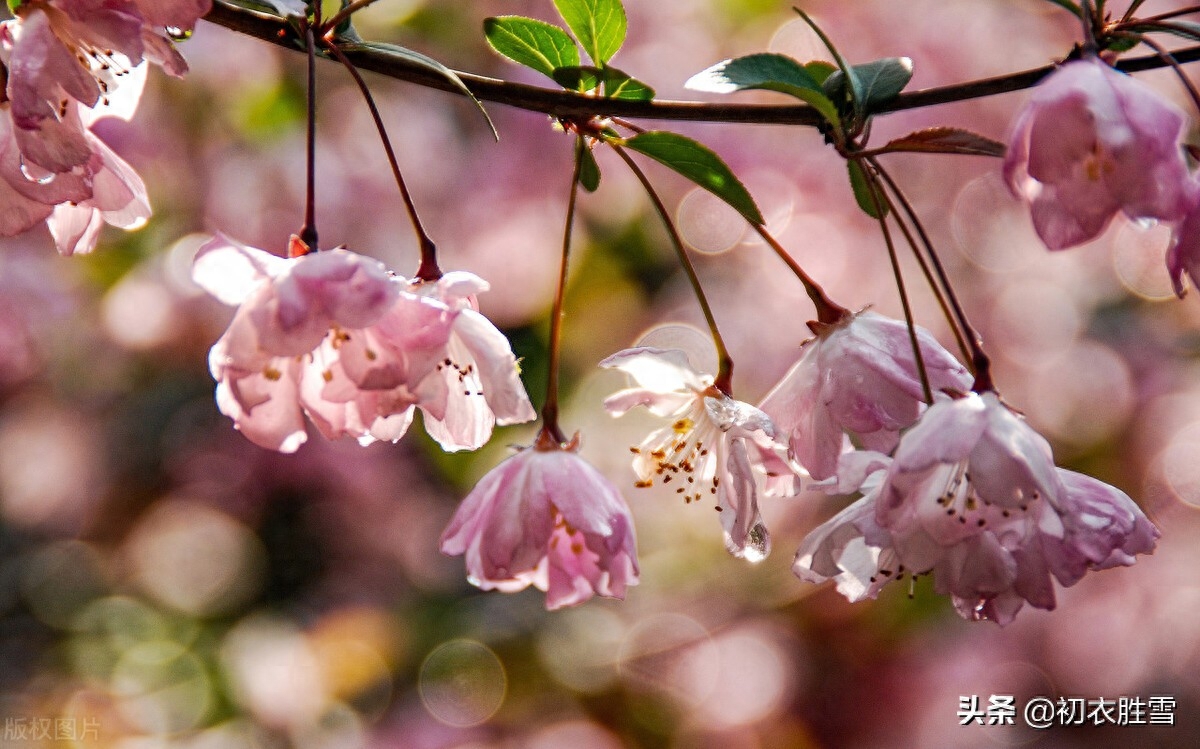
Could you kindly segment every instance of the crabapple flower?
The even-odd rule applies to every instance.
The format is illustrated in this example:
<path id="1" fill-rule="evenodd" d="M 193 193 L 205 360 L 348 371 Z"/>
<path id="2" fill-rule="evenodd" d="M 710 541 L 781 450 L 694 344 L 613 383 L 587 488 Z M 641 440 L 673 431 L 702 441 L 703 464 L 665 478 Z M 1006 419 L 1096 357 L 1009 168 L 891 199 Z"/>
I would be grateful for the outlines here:
<path id="1" fill-rule="evenodd" d="M 836 481 L 825 487 L 830 493 L 845 494 L 861 492 L 862 497 L 809 533 L 799 546 L 792 570 L 802 581 L 818 584 L 833 578 L 839 593 L 852 603 L 877 596 L 880 589 L 895 576 L 900 567 L 890 543 L 890 535 L 876 523 L 876 503 L 892 458 L 874 451 L 857 451 L 844 454 L 840 457 Z"/>
<path id="2" fill-rule="evenodd" d="M 239 306 L 229 327 L 210 351 L 210 369 L 217 382 L 216 398 L 219 407 L 253 443 L 290 453 L 306 440 L 304 413 L 327 438 L 351 436 L 366 444 L 379 439 L 398 440 L 406 431 L 418 401 L 434 412 L 444 412 L 446 395 L 439 379 L 429 377 L 446 348 L 453 316 L 442 304 L 405 292 L 406 280 L 391 275 L 381 263 L 345 250 L 329 250 L 285 259 L 217 236 L 197 252 L 192 278 L 222 302 Z"/>
<path id="3" fill-rule="evenodd" d="M 597 595 L 624 599 L 626 588 L 638 583 L 635 535 L 630 510 L 616 488 L 578 454 L 578 436 L 566 446 L 544 438 L 510 457 L 483 477 L 461 504 L 441 538 L 441 551 L 448 555 L 464 555 L 469 581 L 482 589 L 515 592 L 532 585 L 545 592 L 547 609 L 579 604 Z"/>
<path id="4" fill-rule="evenodd" d="M 615 417 L 640 404 L 671 423 L 649 435 L 634 451 L 633 467 L 640 487 L 651 486 L 657 480 L 663 484 L 676 483 L 676 492 L 688 503 L 714 500 L 724 531 L 726 548 L 735 556 L 754 562 L 763 560 L 770 552 L 770 536 L 759 511 L 756 482 L 752 465 L 760 451 L 770 455 L 778 447 L 774 441 L 776 430 L 769 417 L 755 407 L 727 396 L 713 385 L 713 377 L 696 372 L 683 351 L 641 347 L 621 351 L 600 362 L 601 367 L 618 369 L 632 376 L 638 386 L 615 393 L 605 400 L 605 406 Z"/>
<path id="5" fill-rule="evenodd" d="M 1066 63 L 1034 90 L 1027 104 L 1017 117 L 1002 171 L 1013 193 L 1030 204 L 1034 226 L 1046 246 L 1056 250 L 1081 244 L 1098 236 L 1119 211 L 1132 219 L 1180 220 L 1188 208 L 1188 168 L 1179 142 L 1187 119 L 1182 111 L 1146 85 L 1093 57 Z"/>
<path id="6" fill-rule="evenodd" d="M 787 434 L 794 457 L 815 479 L 824 480 L 835 474 L 847 431 L 858 437 L 867 448 L 886 453 L 895 448 L 900 431 L 915 422 L 924 404 L 924 394 L 907 325 L 867 310 L 830 324 L 809 322 L 817 337 L 806 342 L 800 359 L 764 399 L 759 407 L 769 415 L 782 434 Z M 947 388 L 965 391 L 973 382 L 970 373 L 924 329 L 917 327 L 917 336 L 932 390 L 939 391 Z"/>
<path id="7" fill-rule="evenodd" d="M 436 368 L 444 383 L 446 396 L 444 409 L 439 413 L 421 405 L 426 431 L 447 451 L 476 450 L 490 439 L 494 426 L 528 422 L 537 417 L 520 378 L 520 370 L 507 338 L 478 310 L 475 297 L 489 288 L 487 282 L 471 273 L 456 271 L 445 274 L 437 281 L 411 281 L 408 288 L 414 294 L 437 300 L 454 314 L 445 355 Z"/>
<path id="8" fill-rule="evenodd" d="M 1048 610 L 1056 604 L 1051 574 L 1065 587 L 1076 583 L 1086 570 L 1133 564 L 1135 554 L 1152 552 L 1158 533 L 1128 496 L 1101 482 L 1055 468 L 1048 443 L 990 392 L 935 403 L 902 438 L 877 497 L 875 522 L 887 535 L 863 531 L 866 543 L 894 552 L 898 573 L 932 574 L 936 592 L 950 595 L 962 617 L 1008 623 L 1025 603 Z"/>

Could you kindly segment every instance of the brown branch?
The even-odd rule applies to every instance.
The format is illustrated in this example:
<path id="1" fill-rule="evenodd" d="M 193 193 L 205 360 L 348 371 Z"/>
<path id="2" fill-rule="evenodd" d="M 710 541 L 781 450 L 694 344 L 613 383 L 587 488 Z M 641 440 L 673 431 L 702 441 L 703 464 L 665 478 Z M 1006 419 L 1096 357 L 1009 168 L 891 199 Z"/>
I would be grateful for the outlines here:
<path id="1" fill-rule="evenodd" d="M 811 106 L 801 104 L 789 105 L 733 104 L 672 100 L 639 101 L 607 99 L 502 80 L 458 71 L 458 76 L 478 99 L 568 119 L 582 119 L 598 116 L 684 121 L 765 124 L 817 125 L 824 120 Z M 1055 64 L 979 80 L 903 93 L 873 111 L 877 114 L 919 108 L 990 96 L 1029 88 L 1054 71 Z M 295 29 L 283 20 L 246 11 L 216 0 L 206 20 L 238 32 L 298 51 L 303 51 L 303 41 Z M 347 50 L 346 55 L 356 67 L 426 87 L 462 95 L 462 91 L 436 72 L 398 56 L 375 50 Z M 1122 60 L 1116 67 L 1124 72 L 1136 72 L 1164 67 L 1166 63 L 1156 54 Z M 1172 51 L 1174 59 L 1181 64 L 1200 60 L 1199 45 Z"/>

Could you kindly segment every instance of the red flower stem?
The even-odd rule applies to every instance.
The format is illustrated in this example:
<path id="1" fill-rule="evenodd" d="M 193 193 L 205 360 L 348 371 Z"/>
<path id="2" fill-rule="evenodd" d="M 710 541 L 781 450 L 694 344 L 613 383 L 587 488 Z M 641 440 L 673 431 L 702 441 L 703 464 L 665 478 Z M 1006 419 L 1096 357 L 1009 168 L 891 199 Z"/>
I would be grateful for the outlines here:
<path id="1" fill-rule="evenodd" d="M 575 140 L 575 156 L 563 238 L 559 279 L 551 315 L 547 392 L 542 410 L 543 430 L 561 445 L 567 441 L 558 424 L 559 406 L 559 372 L 565 293 L 568 277 L 570 248 L 580 177 L 584 155 L 583 151 L 587 146 L 582 135 Z"/>
<path id="2" fill-rule="evenodd" d="M 831 300 L 820 285 L 806 273 L 798 263 L 767 230 L 765 226 L 760 224 L 751 224 L 755 230 L 799 279 L 816 308 L 817 320 L 822 323 L 833 324 L 842 320 L 852 314 L 848 309 Z"/>
<path id="3" fill-rule="evenodd" d="M 1090 0 L 1082 0 L 1080 17 L 1084 39 L 1082 52 L 1085 57 L 1094 57 L 1098 51 L 1098 47 L 1096 39 L 1096 29 L 1102 25 L 1098 10 Z"/>
<path id="4" fill-rule="evenodd" d="M 718 328 L 710 305 L 677 230 L 669 214 L 657 193 L 642 170 L 621 146 L 609 141 L 608 143 L 624 161 L 644 187 L 666 229 L 681 265 L 687 276 L 699 303 L 708 326 L 718 357 L 718 369 L 713 385 L 726 395 L 732 396 L 732 380 L 733 360 L 729 354 Z"/>
<path id="5" fill-rule="evenodd" d="M 357 69 L 332 40 L 324 38 L 321 43 L 349 72 L 366 101 L 384 149 L 395 180 L 400 192 L 420 247 L 420 265 L 414 277 L 423 281 L 436 281 L 443 275 L 438 265 L 437 258 L 436 245 L 426 231 L 420 219 L 415 205 L 402 174 L 398 161 L 380 113 L 368 86 Z"/>
<path id="6" fill-rule="evenodd" d="M 308 61 L 307 84 L 307 169 L 305 222 L 299 234 L 300 239 L 307 247 L 309 251 L 319 250 L 315 214 L 315 123 L 316 119 L 315 66 L 315 39 L 312 26 L 305 23 L 305 35 Z"/>
<path id="7" fill-rule="evenodd" d="M 884 191 L 885 198 L 893 208 L 900 207 L 917 234 L 928 260 L 920 252 L 904 222 L 897 219 L 943 312 L 951 328 L 962 355 L 969 361 L 974 362 L 977 357 L 977 337 L 967 318 L 943 265 L 925 228 L 908 198 L 891 176 L 876 159 L 872 158 L 868 161 L 895 198 L 889 198 Z M 931 274 L 930 264 L 934 268 Z"/>
<path id="8" fill-rule="evenodd" d="M 915 322 L 893 239 L 887 223 L 885 211 L 886 198 L 875 174 L 870 167 L 862 169 L 867 178 L 871 201 L 884 238 L 902 306 L 913 352 L 919 375 L 926 403 L 932 405 L 933 395 L 926 367 L 918 340 Z"/>
<path id="9" fill-rule="evenodd" d="M 928 235 L 907 198 L 887 172 L 873 159 L 869 159 L 871 166 L 885 181 L 921 236 L 922 242 L 948 298 L 957 318 L 968 348 L 971 368 L 976 380 L 971 390 L 980 393 L 995 390 L 990 375 L 990 358 L 983 349 L 979 336 L 970 323 L 936 251 Z M 884 197 L 895 210 L 895 204 L 884 192 Z"/>

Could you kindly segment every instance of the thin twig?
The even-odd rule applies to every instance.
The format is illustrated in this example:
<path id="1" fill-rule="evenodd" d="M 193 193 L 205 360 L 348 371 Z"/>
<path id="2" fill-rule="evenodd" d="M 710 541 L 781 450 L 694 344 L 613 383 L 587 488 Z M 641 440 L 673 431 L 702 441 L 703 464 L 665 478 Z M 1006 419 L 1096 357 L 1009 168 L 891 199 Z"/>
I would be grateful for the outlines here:
<path id="1" fill-rule="evenodd" d="M 892 236 L 888 227 L 883 192 L 877 177 L 871 170 L 871 166 L 860 162 L 863 167 L 862 171 L 867 180 L 868 190 L 887 249 L 903 311 L 926 403 L 932 405 L 933 401 L 933 394 L 916 330 L 915 321 L 899 262 L 898 256 Z"/>
<path id="2" fill-rule="evenodd" d="M 367 103 L 385 151 L 390 166 L 415 232 L 420 246 L 420 265 L 414 278 L 426 281 L 437 281 L 442 275 L 437 260 L 435 244 L 423 226 L 414 203 L 403 176 L 380 113 L 369 88 L 351 61 L 347 59 L 334 42 L 324 38 L 322 43 L 338 61 L 344 65 L 351 75 Z"/>
<path id="3" fill-rule="evenodd" d="M 554 90 L 461 72 L 456 73 L 477 98 L 565 119 L 586 119 L 596 115 L 679 121 L 800 125 L 817 126 L 825 121 L 811 106 L 801 104 L 769 105 L 713 103 L 692 101 L 637 101 L 588 96 L 560 89 Z M 939 87 L 902 93 L 890 101 L 872 108 L 873 114 L 921 108 L 1007 93 L 1032 87 L 1057 69 L 1057 64 Z M 286 21 L 248 12 L 216 0 L 206 20 L 244 34 L 291 49 L 303 49 L 303 43 Z M 400 80 L 459 95 L 464 95 L 440 74 L 404 58 L 378 50 L 355 50 L 346 54 L 360 70 L 369 70 Z M 1125 72 L 1136 72 L 1165 67 L 1166 63 L 1156 55 L 1124 59 L 1116 67 Z M 1179 49 L 1172 53 L 1177 63 L 1184 64 L 1200 60 L 1200 45 Z"/>
<path id="4" fill-rule="evenodd" d="M 718 357 L 718 369 L 713 385 L 727 395 L 732 396 L 731 382 L 733 363 L 718 328 L 713 312 L 701 285 L 693 265 L 667 209 L 642 170 L 623 148 L 609 140 L 608 143 L 625 162 L 644 187 L 666 229 L 676 253 L 696 296 L 710 331 Z"/>
<path id="5" fill-rule="evenodd" d="M 542 409 L 543 427 L 560 444 L 567 441 L 558 424 L 559 407 L 558 394 L 560 353 L 565 294 L 568 277 L 570 247 L 579 185 L 584 155 L 583 150 L 588 147 L 581 134 L 575 141 L 575 156 L 564 231 L 559 279 L 551 315 L 547 393 Z"/>

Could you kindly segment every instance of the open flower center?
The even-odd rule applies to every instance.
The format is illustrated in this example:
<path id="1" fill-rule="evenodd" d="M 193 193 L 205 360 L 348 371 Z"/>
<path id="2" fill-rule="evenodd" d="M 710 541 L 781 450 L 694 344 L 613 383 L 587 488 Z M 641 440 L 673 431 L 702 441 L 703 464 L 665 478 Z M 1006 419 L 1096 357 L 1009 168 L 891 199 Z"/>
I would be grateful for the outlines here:
<path id="1" fill-rule="evenodd" d="M 644 488 L 654 485 L 656 478 L 663 484 L 677 483 L 675 490 L 688 503 L 700 501 L 706 493 L 716 496 L 719 483 L 712 452 L 719 438 L 718 428 L 706 415 L 702 398 L 698 397 L 685 415 L 679 417 L 670 426 L 653 433 L 642 445 L 629 448 L 635 454 L 634 467 L 639 476 L 636 486 Z"/>

